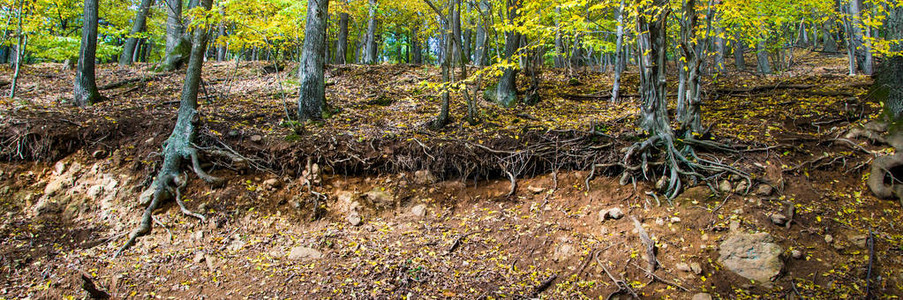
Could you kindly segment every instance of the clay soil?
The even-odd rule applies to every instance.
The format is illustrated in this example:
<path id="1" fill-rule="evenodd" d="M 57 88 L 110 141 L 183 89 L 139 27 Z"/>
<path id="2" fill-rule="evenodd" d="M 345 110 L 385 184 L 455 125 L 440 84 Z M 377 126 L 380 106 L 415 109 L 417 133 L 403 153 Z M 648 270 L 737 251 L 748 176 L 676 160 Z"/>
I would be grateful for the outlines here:
<path id="1" fill-rule="evenodd" d="M 713 185 L 729 184 L 732 189 L 718 192 L 700 183 L 670 201 L 658 195 L 654 168 L 647 179 L 620 185 L 620 168 L 591 168 L 620 161 L 620 150 L 640 138 L 633 124 L 637 98 L 613 104 L 605 100 L 610 76 L 586 71 L 570 78 L 564 69 L 543 72 L 540 104 L 504 109 L 481 101 L 481 124 L 464 122 L 464 102 L 456 96 L 452 104 L 455 121 L 442 131 L 429 130 L 425 125 L 437 112 L 436 92 L 424 83 L 439 81 L 436 68 L 416 66 L 330 66 L 327 76 L 331 115 L 321 123 L 299 125 L 289 120 L 298 91 L 291 64 L 274 74 L 265 62 L 205 64 L 200 147 L 231 150 L 247 159 L 243 163 L 207 154 L 204 166 L 226 183 L 211 187 L 191 175 L 183 195 L 189 208 L 207 215 L 206 223 L 183 214 L 170 202 L 156 212 L 154 231 L 118 257 L 112 257 L 143 212 L 136 198 L 150 182 L 161 159 L 157 154 L 174 121 L 182 73 L 150 73 L 145 65 L 121 69 L 105 64 L 98 71 L 98 84 L 123 83 L 100 92 L 110 100 L 82 110 L 67 104 L 74 73 L 55 63 L 25 67 L 19 99 L 3 99 L 0 124 L 0 299 L 59 299 L 83 297 L 82 275 L 115 298 L 232 299 L 391 299 L 606 298 L 621 289 L 611 279 L 623 281 L 643 299 L 687 299 L 704 292 L 716 298 L 819 299 L 858 299 L 870 294 L 885 300 L 903 292 L 903 233 L 900 202 L 876 199 L 865 185 L 871 159 L 894 151 L 889 146 L 843 135 L 878 118 L 881 106 L 868 98 L 869 77 L 844 75 L 845 58 L 803 52 L 798 63 L 781 75 L 763 77 L 735 71 L 707 83 L 703 120 L 715 141 L 733 145 L 735 151 L 700 149 L 703 156 L 729 164 L 753 176 L 752 186 L 726 174 L 713 174 Z M 738 232 L 768 232 L 782 249 L 783 270 L 772 282 L 753 282 L 727 270 L 718 262 L 720 242 Z M 645 251 L 633 218 L 653 237 L 659 264 L 650 279 Z M 619 207 L 624 217 L 602 220 L 599 212 Z M 636 74 L 627 74 L 625 95 L 636 94 Z M 790 217 L 789 225 L 776 225 L 771 218 L 776 212 Z M 517 177 L 513 195 L 507 172 Z M 678 270 L 684 263 L 699 269 Z M 875 247 L 867 247 L 870 230 Z"/>

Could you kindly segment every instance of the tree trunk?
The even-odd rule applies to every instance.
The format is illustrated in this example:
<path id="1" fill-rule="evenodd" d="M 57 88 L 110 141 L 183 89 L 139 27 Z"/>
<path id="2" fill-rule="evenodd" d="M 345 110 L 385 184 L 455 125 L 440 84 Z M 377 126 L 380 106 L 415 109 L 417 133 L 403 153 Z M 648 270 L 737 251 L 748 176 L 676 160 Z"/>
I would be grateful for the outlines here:
<path id="1" fill-rule="evenodd" d="M 903 124 L 903 55 L 896 55 L 888 57 L 878 66 L 874 76 L 873 90 L 870 94 L 885 104 L 886 111 L 888 119 L 895 125 L 889 127 L 892 134 L 899 134 L 901 128 L 900 124 Z M 885 24 L 887 32 L 886 40 L 898 40 L 903 39 L 903 7 L 898 7 L 889 11 Z M 890 51 L 900 53 L 903 49 L 903 44 L 899 43 L 891 44 Z"/>
<path id="2" fill-rule="evenodd" d="M 218 178 L 208 175 L 201 167 L 198 156 L 198 151 L 194 145 L 196 141 L 196 129 L 198 120 L 197 103 L 198 92 L 201 81 L 201 74 L 207 42 L 207 36 L 205 30 L 194 30 L 192 37 L 192 46 L 184 83 L 176 123 L 170 137 L 165 141 L 162 155 L 164 159 L 162 166 L 150 187 L 141 194 L 140 199 L 141 204 L 147 205 L 137 229 L 132 232 L 128 241 L 116 253 L 114 257 L 133 245 L 137 238 L 150 232 L 153 224 L 152 217 L 153 211 L 164 201 L 174 198 L 181 209 L 183 213 L 204 220 L 205 216 L 188 211 L 180 197 L 180 190 L 187 182 L 187 178 L 180 176 L 183 162 L 191 162 L 194 172 L 203 180 L 210 183 L 218 182 Z M 212 0 L 203 0 L 202 7 L 207 10 L 211 8 Z"/>
<path id="3" fill-rule="evenodd" d="M 725 68 L 725 59 L 726 47 L 724 38 L 722 36 L 723 30 L 720 26 L 716 27 L 716 31 L 714 39 L 715 47 L 715 54 L 714 61 L 715 63 L 714 68 L 716 73 L 720 73 L 724 72 Z"/>
<path id="4" fill-rule="evenodd" d="M 300 121 L 315 120 L 322 118 L 322 110 L 325 105 L 325 84 L 324 73 L 326 37 L 326 20 L 328 13 L 328 0 L 310 0 L 308 4 L 308 11 L 301 60 L 301 64 L 299 68 L 300 88 L 298 104 L 298 116 Z"/>
<path id="5" fill-rule="evenodd" d="M 768 60 L 768 54 L 766 46 L 766 42 L 764 39 L 757 42 L 756 46 L 757 66 L 758 71 L 762 74 L 771 74 L 772 70 L 770 64 Z"/>
<path id="6" fill-rule="evenodd" d="M 520 36 L 516 31 L 510 30 L 505 33 L 505 59 L 509 65 L 503 68 L 503 73 L 499 80 L 496 91 L 496 101 L 507 108 L 513 105 L 517 102 L 517 88 L 516 84 L 517 68 L 515 62 L 511 61 L 520 45 Z M 513 22 L 517 17 L 520 2 L 517 0 L 506 0 L 507 16 L 508 22 Z"/>
<path id="7" fill-rule="evenodd" d="M 17 13 L 18 24 L 17 31 L 18 41 L 15 50 L 14 73 L 11 82 L 9 97 L 14 99 L 16 91 L 18 79 L 20 74 L 21 66 L 27 44 L 27 35 L 24 34 L 23 26 L 24 10 L 24 4 L 25 0 L 20 0 L 19 7 Z"/>
<path id="8" fill-rule="evenodd" d="M 419 35 L 419 25 L 415 26 L 411 29 L 412 51 L 412 63 L 419 65 L 423 63 L 422 58 L 422 49 L 420 40 Z"/>
<path id="9" fill-rule="evenodd" d="M 480 13 L 480 20 L 475 32 L 475 42 L 474 61 L 476 66 L 486 66 L 488 63 L 488 51 L 487 44 L 488 38 L 487 29 L 489 25 L 487 18 L 483 15 L 489 12 L 490 7 L 487 0 L 480 0 L 478 3 L 478 10 Z"/>
<path id="10" fill-rule="evenodd" d="M 165 55 L 159 69 L 165 71 L 169 71 L 181 68 L 185 59 L 190 53 L 192 47 L 189 40 L 184 33 L 185 29 L 182 24 L 182 1 L 166 1 L 167 18 L 166 41 Z"/>
<path id="11" fill-rule="evenodd" d="M 856 62 L 859 69 L 864 75 L 871 75 L 873 71 L 873 59 L 871 51 L 871 45 L 869 41 L 864 38 L 863 29 L 869 31 L 867 27 L 862 20 L 860 0 L 851 0 L 849 4 L 850 23 L 849 27 L 851 30 L 850 39 L 849 43 L 854 45 L 854 50 Z"/>
<path id="12" fill-rule="evenodd" d="M 450 49 L 449 53 L 452 58 L 452 65 L 456 66 L 464 62 L 462 57 L 463 53 L 460 41 L 461 41 L 462 35 L 460 12 L 460 9 L 456 9 L 454 8 L 460 6 L 460 0 L 454 0 L 449 2 L 452 4 L 452 9 L 450 9 L 451 23 L 451 37 L 455 45 Z"/>
<path id="13" fill-rule="evenodd" d="M 227 45 L 224 43 L 220 43 L 216 48 L 216 61 L 225 61 L 227 52 Z M 226 37 L 226 26 L 225 22 L 221 22 L 218 25 L 218 37 Z M 221 11 L 221 15 L 225 15 L 225 11 Z"/>
<path id="14" fill-rule="evenodd" d="M 85 0 L 84 5 L 84 16 L 83 29 L 76 76 L 74 86 L 74 103 L 81 107 L 93 104 L 101 100 L 101 97 L 97 89 L 95 79 L 95 58 L 97 42 L 98 14 L 98 0 Z"/>
<path id="15" fill-rule="evenodd" d="M 138 8 L 134 22 L 128 38 L 123 47 L 123 51 L 119 59 L 119 65 L 123 66 L 126 65 L 130 65 L 135 59 L 134 52 L 139 39 L 136 35 L 146 30 L 146 21 L 149 8 L 153 3 L 153 0 L 142 0 Z"/>
<path id="16" fill-rule="evenodd" d="M 377 4 L 378 6 L 377 0 L 369 0 L 370 7 L 369 8 L 369 16 L 367 29 L 366 48 L 364 58 L 364 64 L 373 64 L 378 63 L 376 36 L 375 34 L 376 30 L 377 23 L 376 14 Z"/>
<path id="17" fill-rule="evenodd" d="M 336 50 L 334 62 L 336 64 L 345 64 L 347 55 L 348 35 L 348 29 L 349 15 L 343 11 L 340 15 L 338 26 L 339 28 L 336 44 Z"/>
<path id="18" fill-rule="evenodd" d="M 822 28 L 823 34 L 823 47 L 824 45 L 823 51 L 825 52 L 834 53 L 838 52 L 838 48 L 837 43 L 833 35 L 829 29 L 831 26 L 831 19 L 824 24 Z"/>
<path id="19" fill-rule="evenodd" d="M 617 11 L 616 43 L 614 58 L 614 75 L 611 102 L 618 102 L 620 90 L 620 79 L 625 67 L 624 58 L 624 14 L 625 2 L 624 0 L 620 0 L 619 7 Z"/>
<path id="20" fill-rule="evenodd" d="M 638 17 L 637 23 L 639 35 L 638 40 L 639 48 L 637 52 L 639 56 L 640 84 L 640 93 L 642 105 L 639 126 L 651 135 L 665 137 L 670 141 L 673 136 L 667 111 L 665 68 L 667 51 L 665 43 L 666 38 L 667 0 L 653 0 L 652 4 L 655 8 L 643 7 Z"/>
<path id="21" fill-rule="evenodd" d="M 735 63 L 735 67 L 738 71 L 742 71 L 746 69 L 744 54 L 745 50 L 745 45 L 741 42 L 739 38 L 735 38 L 733 42 L 732 49 Z"/>

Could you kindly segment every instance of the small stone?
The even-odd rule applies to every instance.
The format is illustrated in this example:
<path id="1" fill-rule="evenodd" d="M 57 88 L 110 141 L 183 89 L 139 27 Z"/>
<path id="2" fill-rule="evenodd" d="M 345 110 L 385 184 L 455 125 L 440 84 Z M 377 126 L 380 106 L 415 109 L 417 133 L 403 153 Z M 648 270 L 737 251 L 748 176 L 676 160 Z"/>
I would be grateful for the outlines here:
<path id="1" fill-rule="evenodd" d="M 619 219 L 623 217 L 623 213 L 620 208 L 614 207 L 616 208 L 612 208 L 600 211 L 599 214 L 600 221 L 603 222 L 608 219 Z"/>
<path id="2" fill-rule="evenodd" d="M 771 214 L 770 219 L 775 225 L 781 226 L 785 225 L 788 221 L 788 219 L 784 214 L 780 213 L 775 213 Z"/>
<path id="3" fill-rule="evenodd" d="M 424 204 L 419 204 L 413 207 L 412 207 L 411 211 L 413 215 L 418 217 L 422 217 L 426 215 L 426 205 Z"/>
<path id="4" fill-rule="evenodd" d="M 66 169 L 66 163 L 62 161 L 58 161 L 54 166 L 54 172 L 53 170 L 54 175 L 60 175 L 64 173 Z"/>
<path id="5" fill-rule="evenodd" d="M 92 152 L 92 157 L 94 157 L 96 159 L 100 159 L 106 156 L 106 154 L 107 154 L 105 150 L 94 150 L 96 151 Z"/>
<path id="6" fill-rule="evenodd" d="M 795 259 L 799 259 L 802 258 L 803 254 L 802 251 L 795 249 L 791 251 L 791 257 Z"/>
<path id="7" fill-rule="evenodd" d="M 659 226 L 663 226 L 665 223 L 664 219 L 660 218 L 656 218 L 655 223 L 655 224 Z"/>
<path id="8" fill-rule="evenodd" d="M 234 138 L 234 137 L 238 137 L 240 134 L 238 130 L 231 130 L 228 132 L 228 136 Z"/>
<path id="9" fill-rule="evenodd" d="M 769 185 L 765 184 L 760 184 L 762 185 L 759 185 L 756 191 L 756 195 L 763 196 L 769 196 L 771 195 L 773 191 L 773 187 Z"/>
<path id="10" fill-rule="evenodd" d="M 698 293 L 694 295 L 693 294 L 692 300 L 712 300 L 713 298 L 710 294 L 706 293 Z"/>
<path id="11" fill-rule="evenodd" d="M 825 236 L 824 239 L 826 243 L 832 243 L 834 240 L 833 236 L 829 234 Z"/>
<path id="12" fill-rule="evenodd" d="M 678 223 L 682 220 L 678 217 L 672 217 L 671 220 L 672 223 Z"/>
<path id="13" fill-rule="evenodd" d="M 734 192 L 740 194 L 744 194 L 746 193 L 748 188 L 748 184 L 747 181 L 743 180 L 742 179 L 734 188 Z"/>
<path id="14" fill-rule="evenodd" d="M 730 231 L 736 231 L 738 230 L 740 226 L 740 222 L 736 220 L 732 220 L 729 225 Z"/>
<path id="15" fill-rule="evenodd" d="M 147 145 L 150 145 L 154 143 L 155 139 L 154 137 L 151 137 L 147 139 L 143 142 Z"/>
<path id="16" fill-rule="evenodd" d="M 414 173 L 414 182 L 421 185 L 434 184 L 437 180 L 437 179 L 430 170 L 419 170 Z"/>
<path id="17" fill-rule="evenodd" d="M 250 138 L 251 141 L 256 143 L 262 141 L 263 137 L 260 135 L 252 135 Z"/>
<path id="18" fill-rule="evenodd" d="M 362 224 L 362 219 L 360 215 L 360 214 L 355 211 L 352 211 L 346 218 L 347 221 L 353 226 L 358 226 Z"/>
<path id="19" fill-rule="evenodd" d="M 265 187 L 273 189 L 278 188 L 280 185 L 280 183 L 278 179 L 272 178 L 264 181 L 263 184 Z"/>
<path id="20" fill-rule="evenodd" d="M 699 275 L 702 273 L 702 269 L 700 264 L 696 262 L 691 262 L 689 266 L 690 266 L 690 270 L 695 274 Z"/>
<path id="21" fill-rule="evenodd" d="M 729 193 L 732 191 L 732 187 L 731 183 L 727 180 L 723 180 L 719 183 L 718 188 L 719 192 L 724 193 Z"/>
<path id="22" fill-rule="evenodd" d="M 860 248 L 866 248 L 867 246 L 868 235 L 859 234 L 855 234 L 857 235 L 852 235 L 848 237 L 848 238 L 852 244 Z"/>
<path id="23" fill-rule="evenodd" d="M 205 257 L 206 258 L 204 253 L 199 251 L 200 252 L 196 252 L 194 257 L 193 260 L 194 263 L 200 263 L 205 261 Z"/>
<path id="24" fill-rule="evenodd" d="M 783 251 L 779 245 L 775 244 L 772 236 L 767 233 L 758 233 L 754 234 L 742 233 L 735 233 L 723 241 L 719 246 L 719 263 L 727 269 L 743 277 L 757 282 L 761 284 L 770 285 L 770 281 L 778 275 L 784 266 L 780 256 Z"/>
<path id="25" fill-rule="evenodd" d="M 691 270 L 690 266 L 686 263 L 682 262 L 675 264 L 675 268 L 680 271 L 685 272 L 690 272 Z"/>
<path id="26" fill-rule="evenodd" d="M 198 230 L 191 235 L 191 240 L 194 241 L 202 241 L 204 237 L 204 233 L 203 230 Z"/>
<path id="27" fill-rule="evenodd" d="M 534 194 L 539 194 L 545 191 L 545 189 L 541 187 L 535 187 L 531 185 L 527 187 L 527 190 Z"/>
<path id="28" fill-rule="evenodd" d="M 322 253 L 315 249 L 307 247 L 302 247 L 301 246 L 292 248 L 287 258 L 291 260 L 299 260 L 318 259 L 322 257 Z"/>

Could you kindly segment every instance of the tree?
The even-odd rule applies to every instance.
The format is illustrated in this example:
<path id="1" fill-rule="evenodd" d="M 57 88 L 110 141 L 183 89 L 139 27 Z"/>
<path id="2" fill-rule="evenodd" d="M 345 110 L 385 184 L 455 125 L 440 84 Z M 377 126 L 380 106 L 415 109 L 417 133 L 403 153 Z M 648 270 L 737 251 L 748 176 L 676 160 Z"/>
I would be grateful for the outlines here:
<path id="1" fill-rule="evenodd" d="M 348 31 L 349 15 L 345 12 L 341 12 L 338 24 L 339 30 L 336 42 L 336 50 L 334 64 L 344 64 L 346 63 L 348 40 Z"/>
<path id="2" fill-rule="evenodd" d="M 377 0 L 369 0 L 369 15 L 367 28 L 365 50 L 363 64 L 373 64 L 378 62 L 376 37 L 377 17 Z"/>
<path id="3" fill-rule="evenodd" d="M 874 81 L 871 94 L 885 105 L 887 119 L 892 123 L 890 134 L 900 134 L 903 122 L 903 6 L 897 6 L 889 11 L 886 23 L 887 40 L 894 41 L 890 43 L 887 50 L 882 52 L 886 54 L 885 60 L 878 66 L 874 75 Z"/>
<path id="4" fill-rule="evenodd" d="M 506 107 L 514 105 L 517 101 L 517 87 L 516 83 L 517 71 L 517 64 L 513 60 L 515 55 L 520 47 L 520 34 L 514 30 L 506 30 L 505 35 L 504 62 L 503 73 L 498 82 L 496 89 L 495 100 L 500 104 Z M 506 0 L 506 22 L 514 23 L 518 16 L 520 0 Z"/>
<path id="5" fill-rule="evenodd" d="M 307 20 L 301 58 L 301 64 L 299 68 L 300 86 L 300 94 L 298 102 L 298 116 L 300 121 L 314 120 L 322 118 L 322 110 L 325 105 L 325 88 L 324 73 L 326 38 L 326 19 L 328 15 L 328 0 L 308 0 Z"/>
<path id="6" fill-rule="evenodd" d="M 182 24 L 182 0 L 172 0 L 166 2 L 167 19 L 166 34 L 165 55 L 159 69 L 166 71 L 170 71 L 181 68 L 184 59 L 190 52 L 192 47 L 189 40 L 184 34 L 185 29 Z M 193 3 L 198 0 L 192 0 Z"/>
<path id="7" fill-rule="evenodd" d="M 198 105 L 197 101 L 207 41 L 207 24 L 200 23 L 193 30 L 191 51 L 184 81 L 176 123 L 170 137 L 166 140 L 161 154 L 164 160 L 161 167 L 151 185 L 141 195 L 139 199 L 142 205 L 147 205 L 138 226 L 131 234 L 127 242 L 117 251 L 116 256 L 133 245 L 138 238 L 150 232 L 152 228 L 152 215 L 154 210 L 159 207 L 162 202 L 171 199 L 175 200 L 184 214 L 201 219 L 205 222 L 205 217 L 187 209 L 181 199 L 181 190 L 188 181 L 182 174 L 183 162 L 190 162 L 194 173 L 203 180 L 209 183 L 216 183 L 222 180 L 206 173 L 201 167 L 198 150 L 194 145 L 197 139 Z M 210 10 L 213 0 L 202 0 L 201 7 L 206 10 Z"/>
<path id="8" fill-rule="evenodd" d="M 625 5 L 624 0 L 620 0 L 617 12 L 616 46 L 614 56 L 615 56 L 614 65 L 614 76 L 612 90 L 612 95 L 611 102 L 618 102 L 620 90 L 620 82 L 621 76 L 626 66 L 625 62 L 624 39 L 624 23 Z"/>
<path id="9" fill-rule="evenodd" d="M 98 24 L 98 0 L 85 0 L 84 5 L 84 18 L 81 43 L 73 93 L 74 99 L 74 103 L 79 106 L 84 106 L 94 104 L 102 99 L 98 91 L 95 80 L 95 55 L 97 46 Z"/>
<path id="10" fill-rule="evenodd" d="M 142 0 L 138 8 L 133 25 L 128 38 L 123 46 L 123 50 L 119 60 L 119 65 L 130 65 L 136 58 L 136 48 L 139 39 L 137 35 L 146 29 L 146 22 L 149 9 L 153 2 L 153 0 Z"/>

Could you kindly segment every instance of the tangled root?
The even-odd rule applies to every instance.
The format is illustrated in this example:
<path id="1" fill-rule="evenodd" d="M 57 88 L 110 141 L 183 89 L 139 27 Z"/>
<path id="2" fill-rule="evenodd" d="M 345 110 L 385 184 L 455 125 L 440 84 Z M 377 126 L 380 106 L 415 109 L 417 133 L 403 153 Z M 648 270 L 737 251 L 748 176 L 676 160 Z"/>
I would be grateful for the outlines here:
<path id="1" fill-rule="evenodd" d="M 728 173 L 738 176 L 747 181 L 747 187 L 752 185 L 751 179 L 749 175 L 731 166 L 715 161 L 699 157 L 694 150 L 693 145 L 729 152 L 739 152 L 729 147 L 712 141 L 706 141 L 691 139 L 682 140 L 683 145 L 680 150 L 675 144 L 673 134 L 657 134 L 643 141 L 635 143 L 628 148 L 622 164 L 626 172 L 625 176 L 632 176 L 636 178 L 640 174 L 632 174 L 638 171 L 644 179 L 649 180 L 650 166 L 659 165 L 663 167 L 662 174 L 667 176 L 668 180 L 664 193 L 669 202 L 679 194 L 682 188 L 684 180 L 688 180 L 692 184 L 703 181 L 711 190 L 715 191 L 713 184 L 714 179 L 723 174 Z M 660 154 L 662 161 L 650 161 L 656 154 Z M 631 163 L 638 158 L 639 162 Z M 656 153 L 658 149 L 662 153 Z"/>

